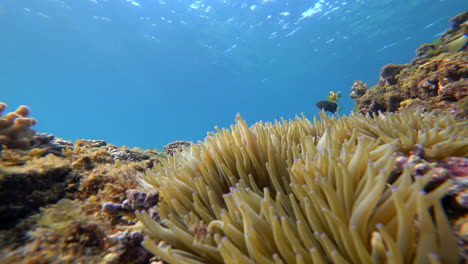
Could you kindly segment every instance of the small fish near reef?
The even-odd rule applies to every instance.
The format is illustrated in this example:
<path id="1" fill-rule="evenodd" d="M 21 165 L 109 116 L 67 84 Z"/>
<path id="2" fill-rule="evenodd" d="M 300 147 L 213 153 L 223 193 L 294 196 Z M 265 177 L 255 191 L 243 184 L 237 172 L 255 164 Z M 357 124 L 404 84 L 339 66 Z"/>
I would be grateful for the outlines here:
<path id="1" fill-rule="evenodd" d="M 334 102 L 328 101 L 320 101 L 316 103 L 316 106 L 321 109 L 329 112 L 334 113 L 336 112 L 338 108 L 338 104 Z"/>
<path id="2" fill-rule="evenodd" d="M 338 107 L 340 103 L 338 99 L 342 97 L 341 92 L 338 92 L 330 91 L 326 101 L 320 101 L 316 103 L 316 106 L 321 109 L 332 113 L 336 113 L 339 108 L 340 107 Z"/>
<path id="3" fill-rule="evenodd" d="M 444 50 L 449 52 L 451 53 L 455 53 L 463 49 L 466 44 L 467 46 L 468 40 L 468 21 L 465 21 L 464 23 L 460 25 L 462 29 L 462 35 L 458 38 L 449 43 L 444 46 L 443 47 Z"/>
<path id="4" fill-rule="evenodd" d="M 342 97 L 342 96 L 341 92 L 337 92 L 331 91 L 329 93 L 329 97 L 328 95 L 327 100 L 331 102 L 335 102 L 339 104 L 340 103 L 338 99 Z"/>

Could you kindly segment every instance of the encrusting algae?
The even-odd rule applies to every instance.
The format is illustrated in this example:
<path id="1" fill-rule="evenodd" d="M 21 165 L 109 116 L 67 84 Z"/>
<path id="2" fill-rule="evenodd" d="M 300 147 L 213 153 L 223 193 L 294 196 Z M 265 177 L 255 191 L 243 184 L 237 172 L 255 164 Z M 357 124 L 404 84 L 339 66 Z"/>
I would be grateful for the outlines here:
<path id="1" fill-rule="evenodd" d="M 291 121 L 282 120 L 274 123 L 258 123 L 250 127 L 238 116 L 236 125 L 208 136 L 205 141 L 167 159 L 141 178 L 147 190 L 157 189 L 161 197 L 156 209 L 162 219 L 155 221 L 145 212 L 136 212 L 148 237 L 142 242 L 146 248 L 169 263 L 457 263 L 461 258 L 455 237 L 441 205 L 441 199 L 453 183 L 446 181 L 429 191 L 425 190 L 433 174 L 430 169 L 426 174 L 414 176 L 415 167 L 408 163 L 395 178 L 395 153 L 408 153 L 418 146 L 422 146 L 426 160 L 436 161 L 455 156 L 465 157 L 468 153 L 468 130 L 465 121 L 455 121 L 451 115 L 402 112 L 373 118 L 357 114 L 337 119 L 321 114 L 321 121 L 315 119 L 312 123 L 304 117 Z"/>

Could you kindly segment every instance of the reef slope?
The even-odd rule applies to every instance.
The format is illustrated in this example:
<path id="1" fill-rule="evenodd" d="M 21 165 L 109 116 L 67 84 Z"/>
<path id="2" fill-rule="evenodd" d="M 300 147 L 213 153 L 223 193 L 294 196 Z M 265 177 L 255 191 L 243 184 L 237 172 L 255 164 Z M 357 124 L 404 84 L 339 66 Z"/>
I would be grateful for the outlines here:
<path id="1" fill-rule="evenodd" d="M 421 45 L 416 51 L 417 57 L 409 64 L 398 65 L 394 64 L 387 65 L 382 68 L 378 84 L 367 90 L 367 84 L 357 80 L 353 86 L 351 96 L 356 102 L 356 112 L 363 113 L 394 112 L 404 109 L 414 110 L 420 108 L 429 111 L 436 109 L 455 114 L 461 118 L 468 118 L 468 48 L 466 43 L 468 28 L 468 11 L 451 19 L 452 28 L 448 30 L 438 39 L 434 43 Z M 464 45 L 453 47 L 455 43 L 460 40 L 464 41 Z"/>

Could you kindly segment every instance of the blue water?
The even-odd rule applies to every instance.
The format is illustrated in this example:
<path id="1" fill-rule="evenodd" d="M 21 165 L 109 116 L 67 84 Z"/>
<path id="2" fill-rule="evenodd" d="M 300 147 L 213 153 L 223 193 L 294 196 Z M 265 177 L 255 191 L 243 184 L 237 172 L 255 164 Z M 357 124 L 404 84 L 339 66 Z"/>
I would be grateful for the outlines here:
<path id="1" fill-rule="evenodd" d="M 233 124 L 236 113 L 240 113 L 249 124 L 259 121 L 272 121 L 281 117 L 290 118 L 302 112 L 310 118 L 318 113 L 315 103 L 326 98 L 330 90 L 342 92 L 343 115 L 352 111 L 354 103 L 348 96 L 353 82 L 359 79 L 372 85 L 377 82 L 380 68 L 389 63 L 408 63 L 415 56 L 414 51 L 421 43 L 433 41 L 450 26 L 448 19 L 468 9 L 468 0 L 356 0 L 352 1 L 254 0 L 208 0 L 204 1 L 172 0 L 1 0 L 0 5 L 0 101 L 8 103 L 10 111 L 23 104 L 32 107 L 32 116 L 38 119 L 36 130 L 72 140 L 80 138 L 105 140 L 113 144 L 161 149 L 164 145 L 176 140 L 201 141 L 214 126 L 227 127 Z"/>

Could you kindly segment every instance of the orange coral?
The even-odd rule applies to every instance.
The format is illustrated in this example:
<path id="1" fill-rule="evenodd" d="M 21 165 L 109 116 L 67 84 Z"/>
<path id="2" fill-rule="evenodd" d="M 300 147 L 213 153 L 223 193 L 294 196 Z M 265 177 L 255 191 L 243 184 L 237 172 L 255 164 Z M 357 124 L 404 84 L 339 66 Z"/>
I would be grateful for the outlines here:
<path id="1" fill-rule="evenodd" d="M 7 106 L 7 104 L 0 102 L 0 145 L 4 145 L 8 148 L 17 148 L 22 149 L 30 147 L 31 143 L 33 137 L 36 132 L 30 128 L 36 124 L 36 119 L 27 117 L 30 112 L 30 108 L 24 105 L 19 107 L 15 112 L 11 112 L 5 115 L 1 116 Z"/>

